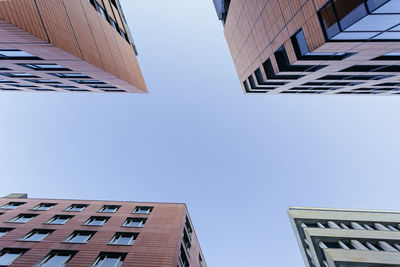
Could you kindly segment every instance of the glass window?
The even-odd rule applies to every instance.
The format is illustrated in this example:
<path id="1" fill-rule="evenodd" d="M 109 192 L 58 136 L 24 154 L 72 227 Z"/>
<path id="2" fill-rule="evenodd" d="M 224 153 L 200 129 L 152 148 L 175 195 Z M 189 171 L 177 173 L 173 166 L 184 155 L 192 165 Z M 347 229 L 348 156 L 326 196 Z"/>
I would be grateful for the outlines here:
<path id="1" fill-rule="evenodd" d="M 348 31 L 384 31 L 389 29 L 390 28 L 395 26 L 400 23 L 400 16 L 398 15 L 369 15 L 360 20 L 345 30 Z"/>
<path id="2" fill-rule="evenodd" d="M 145 206 L 138 206 L 134 209 L 133 213 L 142 214 L 150 214 L 153 209 L 153 207 Z"/>
<path id="3" fill-rule="evenodd" d="M 190 240 L 187 233 L 185 229 L 184 228 L 183 235 L 183 241 L 186 249 L 188 253 L 189 255 L 190 253 L 191 245 Z"/>
<path id="4" fill-rule="evenodd" d="M 23 254 L 27 251 L 26 250 L 18 249 L 7 249 L 7 248 L 0 251 L 0 265 L 2 266 L 6 266 L 10 265 Z"/>
<path id="5" fill-rule="evenodd" d="M 74 82 L 81 84 L 105 84 L 104 82 L 97 80 L 71 80 Z"/>
<path id="6" fill-rule="evenodd" d="M 46 79 L 26 79 L 26 81 L 27 81 L 35 83 L 43 84 L 50 83 L 61 83 L 59 82 L 54 80 Z"/>
<path id="7" fill-rule="evenodd" d="M 26 203 L 24 202 L 10 202 L 6 204 L 2 206 L 1 205 L 1 209 L 8 209 L 10 210 L 15 209 L 20 206 Z"/>
<path id="8" fill-rule="evenodd" d="M 202 267 L 203 265 L 203 260 L 200 254 L 199 255 L 199 266 Z"/>
<path id="9" fill-rule="evenodd" d="M 41 70 L 39 71 L 48 70 L 58 70 L 69 71 L 71 70 L 61 65 L 57 64 L 38 64 L 31 63 L 27 64 L 17 64 L 34 70 Z"/>
<path id="10" fill-rule="evenodd" d="M 375 9 L 379 7 L 383 4 L 389 1 L 390 0 L 367 0 L 367 5 L 370 12 L 374 11 Z"/>
<path id="11" fill-rule="evenodd" d="M 304 32 L 301 30 L 293 36 L 295 37 L 291 39 L 294 46 L 296 53 L 298 56 L 299 57 L 306 55 L 309 51 L 309 49 L 305 39 Z"/>
<path id="12" fill-rule="evenodd" d="M 83 231 L 74 231 L 65 241 L 65 242 L 74 243 L 87 243 L 89 239 L 93 236 L 95 232 Z"/>
<path id="13" fill-rule="evenodd" d="M 50 219 L 47 223 L 50 224 L 64 224 L 69 221 L 72 217 L 73 216 L 65 215 L 56 215 Z"/>
<path id="14" fill-rule="evenodd" d="M 191 240 L 192 236 L 193 231 L 189 220 L 187 216 L 185 220 L 185 225 L 190 238 Z"/>
<path id="15" fill-rule="evenodd" d="M 73 257 L 76 252 L 74 251 L 52 251 L 45 257 L 43 261 L 42 261 L 36 266 L 47 267 L 61 267 L 66 265 L 69 260 Z"/>
<path id="16" fill-rule="evenodd" d="M 331 3 L 328 3 L 319 13 L 323 26 L 324 29 L 328 39 L 330 39 L 334 36 L 340 32 L 340 31 L 336 18 L 333 7 Z"/>
<path id="17" fill-rule="evenodd" d="M 13 78 L 39 78 L 39 77 L 28 73 L 16 72 L 9 72 L 5 73 L 1 73 L 1 75 Z"/>
<path id="18" fill-rule="evenodd" d="M 55 88 L 78 88 L 78 87 L 71 85 L 67 85 L 64 84 L 60 85 L 47 85 Z"/>
<path id="19" fill-rule="evenodd" d="M 95 261 L 92 267 L 118 267 L 122 266 L 122 264 L 126 256 L 126 254 L 124 253 L 108 253 L 102 252 Z"/>
<path id="20" fill-rule="evenodd" d="M 92 78 L 84 74 L 80 73 L 48 73 L 51 75 L 61 78 Z"/>
<path id="21" fill-rule="evenodd" d="M 144 223 L 145 225 L 146 219 L 142 218 L 129 218 L 124 222 L 123 226 L 126 227 L 143 227 Z"/>
<path id="22" fill-rule="evenodd" d="M 376 35 L 380 33 L 381 32 L 342 32 L 330 39 L 335 40 L 362 40 L 369 39 Z"/>
<path id="23" fill-rule="evenodd" d="M 395 40 L 400 39 L 400 32 L 385 32 L 381 34 L 373 38 L 373 39 L 380 40 Z"/>
<path id="24" fill-rule="evenodd" d="M 14 49 L 0 49 L 0 57 L 1 59 L 12 60 L 40 60 L 42 59 L 38 57 L 26 52 L 20 50 Z"/>
<path id="25" fill-rule="evenodd" d="M 35 214 L 21 214 L 11 219 L 9 222 L 18 223 L 25 223 L 29 221 L 38 215 Z"/>
<path id="26" fill-rule="evenodd" d="M 117 211 L 120 207 L 121 206 L 115 205 L 105 205 L 98 211 L 100 212 L 109 213 L 113 213 Z"/>
<path id="27" fill-rule="evenodd" d="M 185 252 L 183 248 L 183 246 L 181 246 L 179 258 L 180 261 L 182 266 L 185 267 L 189 267 L 189 262 Z"/>
<path id="28" fill-rule="evenodd" d="M 136 239 L 138 234 L 136 233 L 116 233 L 112 239 L 109 244 L 118 245 L 133 245 Z"/>
<path id="29" fill-rule="evenodd" d="M 92 216 L 94 217 L 90 217 L 84 224 L 84 225 L 97 226 L 101 226 L 105 224 L 109 218 L 110 217 L 100 217 Z"/>
<path id="30" fill-rule="evenodd" d="M 4 236 L 5 234 L 13 230 L 12 228 L 0 228 L 0 237 Z"/>
<path id="31" fill-rule="evenodd" d="M 388 2 L 382 6 L 374 11 L 373 13 L 375 14 L 378 13 L 389 13 L 391 14 L 396 13 L 400 13 L 400 1 L 396 0 L 393 0 L 389 1 L 374 1 L 377 2 Z M 369 0 L 368 2 L 370 2 Z"/>
<path id="32" fill-rule="evenodd" d="M 24 236 L 19 240 L 24 241 L 29 241 L 34 242 L 32 241 L 38 242 L 42 241 L 45 238 L 53 231 L 51 230 L 32 230 L 31 232 Z"/>
<path id="33" fill-rule="evenodd" d="M 343 30 L 345 29 L 363 17 L 367 15 L 367 10 L 363 0 L 333 0 L 336 11 L 337 16 L 341 26 Z"/>
<path id="34" fill-rule="evenodd" d="M 83 211 L 88 205 L 84 204 L 73 204 L 67 208 L 66 211 L 79 212 Z"/>
<path id="35" fill-rule="evenodd" d="M 57 204 L 51 203 L 42 203 L 38 205 L 33 208 L 33 210 L 39 210 L 43 211 L 48 210 Z"/>

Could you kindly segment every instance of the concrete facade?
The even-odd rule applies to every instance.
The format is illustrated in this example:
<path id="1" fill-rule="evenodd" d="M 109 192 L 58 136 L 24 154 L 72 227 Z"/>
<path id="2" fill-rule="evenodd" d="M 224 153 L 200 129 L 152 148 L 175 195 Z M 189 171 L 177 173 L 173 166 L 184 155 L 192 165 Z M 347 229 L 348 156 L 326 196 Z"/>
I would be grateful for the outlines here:
<path id="1" fill-rule="evenodd" d="M 0 4 L 0 79 L 0 90 L 53 91 L 108 92 L 148 92 L 136 57 L 136 48 L 118 0 L 2 0 Z M 12 76 L 13 73 L 22 74 Z"/>
<path id="2" fill-rule="evenodd" d="M 400 94 L 399 77 L 400 67 L 399 63 L 400 55 L 400 6 L 397 1 L 389 0 L 224 0 L 214 0 L 218 16 L 224 22 L 224 33 L 240 80 L 245 93 L 290 94 L 371 94 L 385 95 Z"/>
<path id="3" fill-rule="evenodd" d="M 345 267 L 349 266 L 382 267 L 396 267 L 400 266 L 400 212 L 364 210 L 328 209 L 313 208 L 293 207 L 288 210 L 289 217 L 306 266 L 309 267 Z"/>
<path id="4" fill-rule="evenodd" d="M 8 265 L 16 267 L 37 266 L 57 266 L 55 265 L 45 265 L 45 261 L 55 253 L 59 253 L 61 261 L 68 254 L 62 266 L 122 266 L 145 267 L 155 266 L 160 267 L 205 267 L 206 263 L 185 204 L 109 201 L 44 199 L 22 198 L 27 196 L 12 195 L 0 199 L 0 265 L 4 264 L 6 257 L 17 257 Z M 114 265 L 100 265 L 99 260 L 100 255 L 108 255 L 110 261 L 119 257 L 119 263 Z M 73 238 L 74 233 L 90 234 L 89 239 L 82 243 L 76 242 Z M 41 241 L 33 240 L 35 236 L 30 236 L 31 231 L 41 231 L 48 234 Z M 55 216 L 69 216 L 60 218 L 69 219 L 62 224 L 53 224 Z M 127 220 L 135 219 L 134 225 L 126 225 Z M 116 235 L 125 234 L 126 239 L 116 239 Z M 21 216 L 32 218 L 22 223 Z M 128 239 L 130 243 L 122 243 Z M 105 223 L 98 222 L 105 219 Z"/>

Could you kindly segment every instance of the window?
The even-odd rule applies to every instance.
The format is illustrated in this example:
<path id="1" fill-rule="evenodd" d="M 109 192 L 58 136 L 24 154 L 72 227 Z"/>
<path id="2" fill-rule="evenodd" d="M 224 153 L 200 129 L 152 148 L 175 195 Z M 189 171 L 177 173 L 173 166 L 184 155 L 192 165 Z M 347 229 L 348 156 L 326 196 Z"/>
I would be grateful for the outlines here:
<path id="1" fill-rule="evenodd" d="M 84 225 L 97 226 L 101 226 L 105 224 L 110 217 L 101 217 L 93 216 L 89 218 L 84 224 Z"/>
<path id="2" fill-rule="evenodd" d="M 92 267 L 121 267 L 124 260 L 126 256 L 126 253 L 118 253 L 102 252 L 97 258 L 93 264 Z"/>
<path id="3" fill-rule="evenodd" d="M 328 3 L 319 13 L 321 23 L 325 33 L 327 39 L 331 39 L 333 36 L 337 35 L 340 31 L 339 26 L 336 19 L 335 11 L 334 11 L 332 3 Z"/>
<path id="4" fill-rule="evenodd" d="M 27 81 L 40 84 L 55 83 L 57 84 L 61 82 L 59 82 L 54 80 L 46 79 L 26 79 L 26 81 Z"/>
<path id="5" fill-rule="evenodd" d="M 6 73 L 0 73 L 0 75 L 1 75 L 13 78 L 39 78 L 39 77 L 28 73 L 18 72 L 8 72 Z"/>
<path id="6" fill-rule="evenodd" d="M 96 233 L 92 231 L 75 231 L 63 242 L 74 243 L 87 243 L 90 238 Z"/>
<path id="7" fill-rule="evenodd" d="M 153 208 L 154 207 L 144 206 L 138 206 L 134 209 L 133 213 L 142 214 L 150 214 L 152 212 Z"/>
<path id="8" fill-rule="evenodd" d="M 10 220 L 9 221 L 9 222 L 16 223 L 25 223 L 29 221 L 38 215 L 35 214 L 21 214 L 15 217 Z"/>
<path id="9" fill-rule="evenodd" d="M 3 79 L 0 79 L 0 83 L 18 83 L 15 81 Z"/>
<path id="10" fill-rule="evenodd" d="M 13 230 L 13 228 L 0 228 L 0 237 L 4 236 L 4 235 Z"/>
<path id="11" fill-rule="evenodd" d="M 29 53 L 16 49 L 0 49 L 0 59 L 5 60 L 42 60 L 42 59 Z"/>
<path id="12" fill-rule="evenodd" d="M 109 85 L 105 85 L 107 84 L 103 85 L 87 85 L 93 88 L 97 88 L 101 89 L 104 88 L 108 88 L 112 89 L 115 88 L 113 89 L 117 88 L 117 87 Z"/>
<path id="13" fill-rule="evenodd" d="M 20 206 L 26 203 L 24 202 L 10 202 L 6 204 L 2 206 L 1 205 L 1 209 L 8 209 L 10 210 L 15 209 Z"/>
<path id="14" fill-rule="evenodd" d="M 81 84 L 105 84 L 104 82 L 97 80 L 71 80 L 74 82 Z"/>
<path id="15" fill-rule="evenodd" d="M 114 213 L 122 206 L 114 205 L 104 205 L 99 211 L 99 212 L 110 213 Z"/>
<path id="16" fill-rule="evenodd" d="M 8 86 L 12 86 L 22 88 L 36 88 L 37 86 L 29 84 L 15 84 L 11 85 Z"/>
<path id="17" fill-rule="evenodd" d="M 72 88 L 70 89 L 65 89 L 72 92 L 90 92 L 90 90 L 86 89 L 77 88 L 77 89 Z"/>
<path id="18" fill-rule="evenodd" d="M 60 267 L 65 266 L 68 262 L 76 253 L 76 251 L 65 251 L 53 250 L 37 265 L 34 266 L 49 267 Z"/>
<path id="19" fill-rule="evenodd" d="M 203 260 L 200 254 L 199 255 L 199 266 L 202 267 L 203 265 Z"/>
<path id="20" fill-rule="evenodd" d="M 185 220 L 185 225 L 189 236 L 191 240 L 192 236 L 193 231 L 189 220 L 187 216 Z"/>
<path id="21" fill-rule="evenodd" d="M 120 89 L 102 89 L 102 91 L 107 92 L 126 92 L 126 90 Z"/>
<path id="22" fill-rule="evenodd" d="M 128 233 L 124 232 L 126 233 L 116 233 L 112 239 L 109 243 L 109 244 L 116 245 L 133 245 L 138 235 L 138 233 Z"/>
<path id="23" fill-rule="evenodd" d="M 68 207 L 65 211 L 78 212 L 80 212 L 84 210 L 88 205 L 84 204 L 72 204 L 72 205 Z"/>
<path id="24" fill-rule="evenodd" d="M 373 59 L 374 60 L 400 60 L 400 52 L 388 52 L 390 53 L 386 53 L 383 55 Z"/>
<path id="25" fill-rule="evenodd" d="M 62 84 L 58 85 L 47 85 L 55 88 L 68 89 L 73 89 L 78 88 L 78 87 L 71 85 Z"/>
<path id="26" fill-rule="evenodd" d="M 0 251 L 0 266 L 6 266 L 10 265 L 22 255 L 27 251 L 27 249 L 5 248 Z"/>
<path id="27" fill-rule="evenodd" d="M 60 225 L 64 224 L 70 220 L 73 216 L 69 215 L 56 215 L 50 219 L 47 223 L 48 224 L 56 224 Z"/>
<path id="28" fill-rule="evenodd" d="M 126 227 L 143 227 L 144 223 L 145 225 L 146 219 L 144 218 L 129 218 L 124 222 L 123 226 Z"/>
<path id="29" fill-rule="evenodd" d="M 53 232 L 53 230 L 46 230 L 37 229 L 33 230 L 24 236 L 19 239 L 19 241 L 23 241 L 38 242 L 42 241 L 45 238 Z"/>
<path id="30" fill-rule="evenodd" d="M 100 6 L 96 1 L 96 7 L 100 14 L 107 20 L 107 16 L 108 17 L 106 12 L 102 6 Z"/>
<path id="31" fill-rule="evenodd" d="M 38 210 L 43 211 L 48 210 L 57 204 L 51 203 L 42 203 L 38 205 L 33 208 L 33 210 Z"/>
<path id="32" fill-rule="evenodd" d="M 183 231 L 183 236 L 182 236 L 184 244 L 188 254 L 190 254 L 191 245 L 190 240 L 187 233 L 185 229 Z"/>
<path id="33" fill-rule="evenodd" d="M 92 78 L 84 74 L 80 73 L 48 73 L 48 74 L 61 78 Z"/>
<path id="34" fill-rule="evenodd" d="M 57 64 L 49 64 L 51 63 L 43 64 L 38 64 L 30 63 L 28 64 L 17 64 L 23 66 L 25 66 L 24 67 L 39 71 L 53 71 L 51 70 L 58 71 L 71 71 L 71 70 L 61 65 Z"/>
<path id="35" fill-rule="evenodd" d="M 179 258 L 180 261 L 182 266 L 185 267 L 189 267 L 189 262 L 185 252 L 182 245 L 181 246 Z"/>

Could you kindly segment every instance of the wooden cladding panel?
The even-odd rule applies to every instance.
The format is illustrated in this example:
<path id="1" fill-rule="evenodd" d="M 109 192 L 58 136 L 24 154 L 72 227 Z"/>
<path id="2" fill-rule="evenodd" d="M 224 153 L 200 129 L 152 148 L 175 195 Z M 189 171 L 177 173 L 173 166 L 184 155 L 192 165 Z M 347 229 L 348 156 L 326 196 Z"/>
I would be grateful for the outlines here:
<path id="1" fill-rule="evenodd" d="M 0 2 L 0 19 L 7 21 L 32 34 L 58 47 L 72 55 L 93 65 L 137 87 L 143 91 L 148 92 L 132 46 L 115 30 L 87 0 L 6 0 Z M 120 16 L 120 12 L 112 5 L 107 1 L 105 7 L 111 17 L 116 16 L 116 21 L 125 32 L 126 26 Z"/>

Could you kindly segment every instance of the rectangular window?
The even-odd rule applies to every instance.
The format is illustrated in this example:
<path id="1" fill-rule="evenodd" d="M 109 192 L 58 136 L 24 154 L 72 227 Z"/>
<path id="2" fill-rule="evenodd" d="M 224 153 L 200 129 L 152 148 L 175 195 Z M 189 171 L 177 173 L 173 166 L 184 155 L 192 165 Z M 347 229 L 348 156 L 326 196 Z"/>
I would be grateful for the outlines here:
<path id="1" fill-rule="evenodd" d="M 183 236 L 182 236 L 184 244 L 188 254 L 190 254 L 191 245 L 190 240 L 187 233 L 185 229 L 183 231 Z"/>
<path id="2" fill-rule="evenodd" d="M 108 17 L 106 12 L 102 6 L 96 2 L 96 7 L 100 14 L 107 20 L 107 16 Z"/>
<path id="3" fill-rule="evenodd" d="M 42 60 L 42 59 L 29 53 L 16 49 L 0 49 L 0 59 L 3 60 Z"/>
<path id="4" fill-rule="evenodd" d="M 25 79 L 25 81 L 28 81 L 34 83 L 43 84 L 54 83 L 59 84 L 60 82 L 54 80 L 46 79 Z"/>
<path id="5" fill-rule="evenodd" d="M 333 0 L 334 5 L 336 10 L 337 17 L 341 26 L 342 30 L 344 30 L 353 24 L 360 19 L 367 15 L 367 11 L 366 6 L 364 2 L 364 0 L 351 0 L 353 1 L 345 0 Z"/>
<path id="6" fill-rule="evenodd" d="M 84 225 L 97 226 L 101 226 L 105 224 L 110 217 L 101 217 L 93 216 L 89 218 L 84 224 Z"/>
<path id="7" fill-rule="evenodd" d="M 46 238 L 49 235 L 53 232 L 53 230 L 41 229 L 36 229 L 34 230 L 33 230 L 24 236 L 19 239 L 19 241 L 20 241 L 39 242 Z"/>
<path id="8" fill-rule="evenodd" d="M 23 63 L 19 64 L 18 65 L 38 71 L 71 71 L 71 70 L 61 65 L 57 64 L 49 64 L 51 63 L 45 64 L 41 64 L 27 63 L 21 64 Z"/>
<path id="9" fill-rule="evenodd" d="M 104 82 L 97 80 L 71 80 L 74 82 L 81 84 L 105 84 Z"/>
<path id="10" fill-rule="evenodd" d="M 202 267 L 203 265 L 203 260 L 200 254 L 199 255 L 199 266 Z"/>
<path id="11" fill-rule="evenodd" d="M 84 74 L 80 73 L 48 73 L 48 74 L 61 78 L 90 78 L 88 79 L 92 78 Z"/>
<path id="12" fill-rule="evenodd" d="M 109 243 L 109 244 L 116 245 L 133 245 L 138 235 L 138 233 L 123 233 L 119 232 L 121 233 L 116 233 L 112 239 Z"/>
<path id="13" fill-rule="evenodd" d="M 94 231 L 75 231 L 63 242 L 74 243 L 87 243 L 88 241 L 95 233 Z"/>
<path id="14" fill-rule="evenodd" d="M 34 210 L 45 211 L 50 209 L 51 208 L 57 204 L 54 203 L 42 203 L 36 206 L 31 210 Z"/>
<path id="15" fill-rule="evenodd" d="M 27 202 L 10 202 L 0 207 L 2 209 L 6 209 L 11 210 L 15 209 L 20 206 L 26 203 Z"/>
<path id="16" fill-rule="evenodd" d="M 127 254 L 125 253 L 116 253 L 106 252 L 102 252 L 97 258 L 93 264 L 92 267 L 121 267 L 125 258 Z"/>
<path id="17" fill-rule="evenodd" d="M 6 266 L 10 265 L 28 250 L 26 249 L 9 248 L 5 248 L 0 251 L 0 266 Z"/>
<path id="18" fill-rule="evenodd" d="M 111 213 L 115 213 L 121 206 L 117 205 L 105 205 L 97 212 Z"/>
<path id="19" fill-rule="evenodd" d="M 29 221 L 38 215 L 36 214 L 21 214 L 15 217 L 10 220 L 9 221 L 9 222 L 16 223 L 25 223 Z"/>
<path id="20" fill-rule="evenodd" d="M 146 206 L 138 206 L 134 209 L 133 213 L 140 214 L 150 214 L 152 212 L 153 208 L 154 207 Z"/>
<path id="21" fill-rule="evenodd" d="M 124 222 L 123 226 L 126 227 L 143 227 L 146 221 L 146 219 L 144 218 L 129 218 Z"/>
<path id="22" fill-rule="evenodd" d="M 65 266 L 68 262 L 76 253 L 76 251 L 58 250 L 53 250 L 37 265 L 34 266 L 47 267 L 61 267 Z"/>
<path id="23" fill-rule="evenodd" d="M 189 267 L 189 262 L 185 252 L 182 245 L 181 246 L 179 258 L 180 261 L 182 266 L 185 267 Z"/>
<path id="24" fill-rule="evenodd" d="M 28 73 L 18 72 L 9 72 L 5 73 L 0 73 L 0 75 L 7 76 L 5 77 L 18 78 L 41 78 L 39 77 Z"/>
<path id="25" fill-rule="evenodd" d="M 88 205 L 84 204 L 72 204 L 72 205 L 68 207 L 65 211 L 78 212 L 80 212 L 84 210 Z"/>
<path id="26" fill-rule="evenodd" d="M 0 237 L 4 236 L 4 235 L 13 230 L 13 228 L 0 228 Z"/>
<path id="27" fill-rule="evenodd" d="M 323 7 L 319 13 L 319 14 L 322 26 L 326 35 L 327 39 L 330 39 L 336 35 L 340 32 L 339 25 L 338 25 L 334 9 L 332 3 L 328 3 L 324 8 Z"/>
<path id="28" fill-rule="evenodd" d="M 189 220 L 187 216 L 185 220 L 185 225 L 190 239 L 192 239 L 192 235 L 193 231 Z"/>
<path id="29" fill-rule="evenodd" d="M 60 225 L 64 224 L 70 220 L 73 216 L 69 215 L 56 215 L 50 219 L 47 223 L 48 224 L 53 224 Z"/>
<path id="30" fill-rule="evenodd" d="M 102 89 L 102 91 L 107 92 L 126 92 L 126 90 L 120 89 Z"/>

